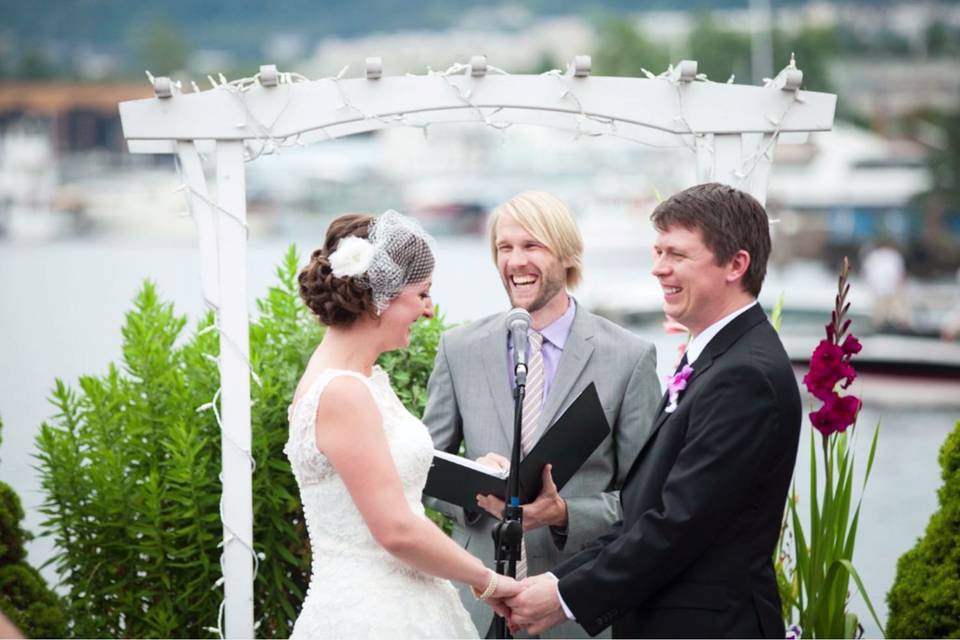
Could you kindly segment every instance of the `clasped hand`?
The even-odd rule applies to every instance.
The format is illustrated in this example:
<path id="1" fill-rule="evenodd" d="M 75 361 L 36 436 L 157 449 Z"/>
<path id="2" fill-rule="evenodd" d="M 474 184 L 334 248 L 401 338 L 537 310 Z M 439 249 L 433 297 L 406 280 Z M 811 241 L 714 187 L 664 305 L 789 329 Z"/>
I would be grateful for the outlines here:
<path id="1" fill-rule="evenodd" d="M 556 577 L 548 573 L 526 578 L 520 582 L 510 581 L 501 584 L 493 596 L 487 600 L 496 613 L 506 619 L 512 633 L 525 628 L 530 635 L 536 635 L 566 620 L 559 598 Z M 544 465 L 542 476 L 542 488 L 538 496 L 530 503 L 522 505 L 524 531 L 546 526 L 567 528 L 568 520 L 566 503 L 559 494 L 552 476 L 552 465 Z M 503 518 L 505 502 L 491 495 L 477 495 L 477 504 L 496 518 Z M 509 459 L 492 452 L 476 460 L 481 463 L 496 469 L 509 470 L 510 464 Z"/>
<path id="2" fill-rule="evenodd" d="M 531 502 L 522 506 L 524 532 L 546 526 L 552 526 L 566 528 L 568 520 L 566 502 L 559 494 L 552 477 L 552 465 L 546 464 L 542 472 L 542 487 L 538 496 Z M 503 517 L 505 502 L 496 496 L 477 494 L 477 504 L 486 511 L 498 519 Z M 477 459 L 478 462 L 496 469 L 509 470 L 510 466 L 509 460 L 498 454 L 491 452 Z"/>
<path id="3" fill-rule="evenodd" d="M 548 573 L 529 577 L 520 582 L 509 581 L 503 590 L 498 588 L 497 593 L 487 601 L 497 614 L 505 618 L 513 634 L 523 628 L 531 635 L 537 635 L 567 619 L 560 603 L 556 577 Z"/>

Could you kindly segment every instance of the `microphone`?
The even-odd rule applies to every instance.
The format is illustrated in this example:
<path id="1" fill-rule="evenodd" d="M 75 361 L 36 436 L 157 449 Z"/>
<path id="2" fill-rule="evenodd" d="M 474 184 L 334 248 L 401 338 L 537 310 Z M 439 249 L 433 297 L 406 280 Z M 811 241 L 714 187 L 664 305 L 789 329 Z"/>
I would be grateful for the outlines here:
<path id="1" fill-rule="evenodd" d="M 528 350 L 528 332 L 531 325 L 531 316 L 525 309 L 517 307 L 510 310 L 506 317 L 505 322 L 513 349 L 513 360 L 517 385 L 525 386 L 527 370 Z"/>

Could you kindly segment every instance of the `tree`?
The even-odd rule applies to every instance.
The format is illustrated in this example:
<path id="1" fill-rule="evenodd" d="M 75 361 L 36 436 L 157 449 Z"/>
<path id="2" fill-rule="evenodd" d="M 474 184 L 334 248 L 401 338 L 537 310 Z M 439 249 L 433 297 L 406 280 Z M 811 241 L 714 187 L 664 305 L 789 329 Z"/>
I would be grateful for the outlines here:
<path id="1" fill-rule="evenodd" d="M 38 81 L 49 80 L 56 77 L 57 73 L 55 68 L 43 51 L 38 49 L 29 49 L 24 53 L 19 62 L 16 73 L 17 77 L 24 80 L 33 81 Z"/>
<path id="2" fill-rule="evenodd" d="M 6 483 L 0 483 L 0 610 L 29 637 L 64 637 L 67 630 L 63 604 L 58 596 L 49 588 L 40 573 L 25 561 L 26 553 L 24 546 L 34 536 L 20 526 L 24 513 L 18 494 Z"/>
<path id="3" fill-rule="evenodd" d="M 174 26 L 165 22 L 155 22 L 142 37 L 139 49 L 140 58 L 147 69 L 156 75 L 169 75 L 185 68 L 190 51 L 187 43 Z"/>
<path id="4" fill-rule="evenodd" d="M 926 53 L 928 57 L 956 56 L 960 51 L 960 29 L 948 25 L 940 21 L 936 21 L 928 25 L 924 37 Z"/>
<path id="5" fill-rule="evenodd" d="M 889 609 L 887 637 L 944 638 L 960 638 L 960 420 L 952 432 L 948 436 L 939 454 L 943 486 L 938 490 L 939 510 L 932 515 L 924 535 L 911 550 L 904 554 L 898 561 L 896 578 L 887 598 Z"/>
<path id="6" fill-rule="evenodd" d="M 947 229 L 950 216 L 960 216 L 960 107 L 951 114 L 931 113 L 918 116 L 915 126 L 921 131 L 921 127 L 927 130 L 925 136 L 937 139 L 927 157 L 927 164 L 931 185 L 928 190 L 916 196 L 915 203 L 922 214 L 922 225 L 920 255 L 911 257 L 915 269 L 919 264 L 931 272 L 952 272 L 960 262 L 960 250 L 953 234 Z"/>
<path id="7" fill-rule="evenodd" d="M 774 67 L 775 72 L 788 64 L 791 54 L 795 54 L 798 67 L 804 72 L 803 89 L 824 92 L 832 92 L 828 69 L 828 61 L 835 56 L 839 49 L 836 28 L 805 28 L 793 34 L 786 34 L 780 31 L 774 33 Z"/>
<path id="8" fill-rule="evenodd" d="M 716 25 L 709 14 L 701 14 L 696 20 L 688 40 L 687 49 L 690 53 L 682 57 L 698 60 L 698 72 L 707 74 L 709 79 L 719 82 L 725 82 L 732 74 L 742 82 L 750 82 L 751 54 L 749 37 L 745 34 L 722 28 Z"/>
<path id="9" fill-rule="evenodd" d="M 636 28 L 628 21 L 620 19 L 611 19 L 604 23 L 598 31 L 597 40 L 600 44 L 592 55 L 593 73 L 597 75 L 620 76 L 642 76 L 642 69 L 646 69 L 654 73 L 658 73 L 666 69 L 670 61 L 666 47 L 649 39 L 642 31 Z"/>

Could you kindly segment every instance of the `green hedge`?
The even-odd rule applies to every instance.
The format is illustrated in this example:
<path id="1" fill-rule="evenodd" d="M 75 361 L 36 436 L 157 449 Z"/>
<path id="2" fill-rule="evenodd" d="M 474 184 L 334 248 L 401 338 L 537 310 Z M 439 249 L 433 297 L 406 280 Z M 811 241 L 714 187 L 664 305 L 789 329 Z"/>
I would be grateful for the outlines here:
<path id="1" fill-rule="evenodd" d="M 172 305 L 159 299 L 155 286 L 148 282 L 137 295 L 123 327 L 122 361 L 100 376 L 82 376 L 76 390 L 57 380 L 51 401 L 58 411 L 41 429 L 37 442 L 43 486 L 46 492 L 44 534 L 54 537 L 57 550 L 54 561 L 67 589 L 72 635 L 80 637 L 201 637 L 214 635 L 222 595 L 219 545 L 223 534 L 219 515 L 221 434 L 212 411 L 196 409 L 211 402 L 220 382 L 215 357 L 220 343 L 209 313 L 192 335 L 183 337 L 186 318 L 175 314 Z M 288 436 L 287 408 L 300 375 L 323 331 L 297 297 L 298 258 L 292 246 L 277 272 L 278 284 L 256 303 L 260 314 L 250 325 L 251 365 L 260 383 L 252 383 L 252 449 L 257 468 L 253 477 L 254 547 L 260 559 L 254 594 L 258 637 L 287 637 L 309 579 L 310 553 L 296 483 L 282 449 Z M 417 416 L 422 412 L 425 390 L 444 320 L 439 317 L 415 325 L 410 350 L 385 354 L 380 361 L 390 375 L 401 399 Z"/>
<path id="2" fill-rule="evenodd" d="M 942 471 L 943 486 L 938 490 L 939 510 L 932 515 L 924 535 L 911 550 L 904 554 L 898 561 L 896 579 L 887 597 L 889 611 L 887 637 L 940 638 L 960 638 L 960 421 L 953 431 L 947 438 L 940 451 L 939 460 Z"/>
<path id="3" fill-rule="evenodd" d="M 49 588 L 39 572 L 25 561 L 26 551 L 23 545 L 34 537 L 20 526 L 24 513 L 19 497 L 8 484 L 0 482 L 0 610 L 29 637 L 63 637 L 67 631 L 66 618 L 60 598 Z"/>

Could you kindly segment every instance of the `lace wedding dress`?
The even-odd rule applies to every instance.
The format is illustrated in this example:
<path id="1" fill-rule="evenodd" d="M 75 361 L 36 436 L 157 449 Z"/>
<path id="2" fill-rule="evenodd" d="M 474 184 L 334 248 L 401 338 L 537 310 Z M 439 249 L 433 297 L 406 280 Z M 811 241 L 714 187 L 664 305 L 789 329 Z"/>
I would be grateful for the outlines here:
<path id="1" fill-rule="evenodd" d="M 405 409 L 391 388 L 387 374 L 376 366 L 370 379 L 352 371 L 324 370 L 289 410 L 289 439 L 284 449 L 298 482 L 313 558 L 310 584 L 291 638 L 390 638 L 477 637 L 477 632 L 452 583 L 421 572 L 394 557 L 374 540 L 345 486 L 328 459 L 315 447 L 315 417 L 319 398 L 327 384 L 336 376 L 351 376 L 366 383 L 383 417 L 383 428 L 410 508 L 425 518 L 421 495 L 432 459 L 433 445 L 425 426 Z"/>

